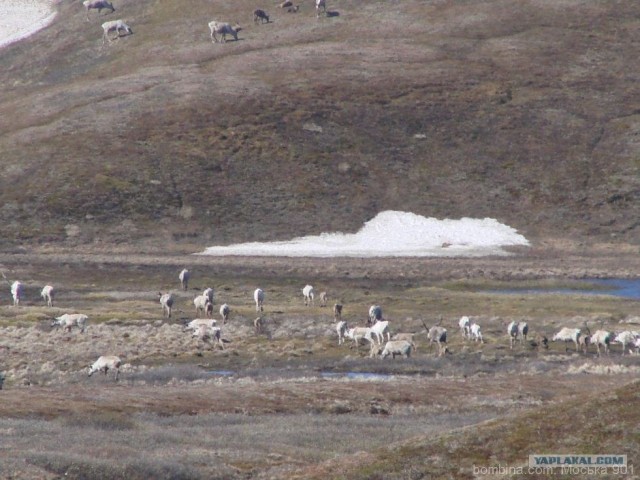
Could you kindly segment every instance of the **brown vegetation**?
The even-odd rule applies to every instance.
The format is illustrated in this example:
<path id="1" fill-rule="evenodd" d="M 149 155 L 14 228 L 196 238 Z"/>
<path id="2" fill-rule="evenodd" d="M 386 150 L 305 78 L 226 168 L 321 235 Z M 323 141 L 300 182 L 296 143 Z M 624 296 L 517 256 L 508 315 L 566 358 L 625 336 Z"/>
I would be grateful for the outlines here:
<path id="1" fill-rule="evenodd" d="M 334 14 L 317 20 L 312 5 L 303 4 L 297 16 L 275 11 L 273 5 L 242 0 L 212 4 L 203 0 L 120 0 L 117 14 L 133 25 L 134 33 L 102 49 L 99 20 L 114 17 L 106 14 L 88 23 L 78 2 L 62 0 L 54 24 L 25 41 L 3 49 L 0 76 L 0 148 L 4 167 L 0 180 L 0 216 L 3 245 L 52 243 L 91 248 L 118 242 L 139 250 L 195 249 L 235 241 L 280 239 L 325 231 L 353 231 L 383 209 L 397 209 L 440 218 L 492 217 L 518 229 L 528 238 L 635 242 L 637 235 L 639 178 L 634 139 L 639 126 L 635 71 L 640 7 L 636 3 L 520 0 L 449 2 L 347 0 L 328 5 Z M 213 18 L 240 22 L 244 26 L 239 41 L 212 46 L 206 22 Z M 273 12 L 273 23 L 253 26 L 252 13 L 257 5 Z"/>
<path id="2" fill-rule="evenodd" d="M 404 263 L 379 259 L 354 262 L 349 276 L 326 273 L 331 267 L 310 262 L 293 268 L 282 260 L 127 257 L 127 261 L 88 256 L 3 255 L 2 268 L 8 278 L 21 278 L 28 294 L 22 307 L 0 306 L 0 366 L 6 377 L 0 405 L 0 432 L 4 438 L 0 456 L 0 476 L 8 478 L 273 478 L 418 478 L 434 476 L 470 477 L 471 467 L 499 463 L 519 466 L 534 449 L 574 452 L 590 442 L 590 451 L 625 453 L 635 462 L 639 437 L 625 426 L 635 424 L 637 383 L 625 386 L 640 374 L 639 356 L 621 357 L 618 346 L 609 358 L 564 353 L 564 345 L 552 345 L 548 351 L 524 346 L 509 350 L 505 327 L 509 320 L 526 318 L 534 332 L 550 332 L 562 325 L 580 326 L 586 320 L 601 321 L 613 330 L 627 327 L 619 321 L 637 322 L 636 302 L 604 296 L 506 295 L 489 292 L 518 265 L 527 263 L 526 257 L 483 260 L 484 269 L 494 271 L 495 280 L 478 277 L 468 281 L 430 273 L 456 265 L 456 260 L 428 261 L 429 269 L 403 278 Z M 327 288 L 345 304 L 344 319 L 363 326 L 371 302 L 383 304 L 393 332 L 416 332 L 417 352 L 409 359 L 369 359 L 369 350 L 338 346 L 330 307 L 304 307 L 299 288 L 317 274 L 317 288 Z M 194 316 L 192 298 L 206 286 L 214 286 L 217 303 L 229 302 L 234 312 L 223 330 L 226 349 L 199 341 L 181 327 Z M 434 322 L 441 314 L 450 333 L 451 355 L 439 358 L 428 346 L 421 321 Z M 69 310 L 85 312 L 90 318 L 86 333 L 51 330 L 47 316 Z M 101 354 L 116 353 L 124 359 L 119 381 L 100 375 L 87 378 L 87 366 Z M 457 320 L 464 312 L 482 325 L 486 344 L 463 341 L 457 333 Z M 258 283 L 268 292 L 264 329 L 258 336 L 253 329 L 255 310 L 251 295 Z M 165 321 L 156 294 L 159 286 L 176 294 L 175 317 Z M 583 285 L 566 277 L 537 281 L 533 278 L 510 282 L 510 286 L 554 285 Z M 37 295 L 43 282 L 55 284 L 59 293 L 55 308 L 46 307 Z M 193 274 L 190 289 L 182 293 L 176 274 L 186 265 Z M 576 427 L 547 421 L 554 414 L 587 419 Z M 625 408 L 613 408 L 624 398 Z M 606 415 L 600 412 L 606 398 Z"/>
<path id="3" fill-rule="evenodd" d="M 640 269 L 637 245 L 640 181 L 635 140 L 639 126 L 636 72 L 640 6 L 637 2 L 558 0 L 421 1 L 343 0 L 328 3 L 329 16 L 318 19 L 308 2 L 294 16 L 261 1 L 119 0 L 116 11 L 135 32 L 102 48 L 100 23 L 111 14 L 87 18 L 78 1 L 61 0 L 55 23 L 32 37 L 0 50 L 0 223 L 0 269 L 26 285 L 26 299 L 21 307 L 10 307 L 8 288 L 0 289 L 0 370 L 5 377 L 0 396 L 0 477 L 27 479 L 199 479 L 293 478 L 380 479 L 473 478 L 473 466 L 524 464 L 529 453 L 626 453 L 632 466 L 638 462 L 638 356 L 571 354 L 555 343 L 548 350 L 508 346 L 505 327 L 510 320 L 527 320 L 533 334 L 594 321 L 616 331 L 638 322 L 637 302 L 607 296 L 496 294 L 492 289 L 554 285 L 578 289 L 591 277 L 633 277 Z M 218 243 L 282 239 L 325 231 L 352 231 L 386 208 L 442 218 L 491 217 L 516 228 L 534 243 L 506 258 L 398 259 L 316 259 L 216 258 L 186 255 Z M 344 306 L 343 316 L 351 325 L 364 324 L 369 304 L 381 304 L 394 332 L 416 332 L 417 352 L 409 359 L 368 359 L 369 350 L 338 346 L 330 307 L 304 307 L 299 289 L 309 281 Z M 183 324 L 194 317 L 193 297 L 210 285 L 216 289 L 216 303 L 229 302 L 233 314 L 223 329 L 224 350 L 182 331 Z M 439 358 L 427 346 L 423 325 L 441 319 L 450 332 L 450 355 Z M 51 315 L 77 311 L 90 316 L 86 333 L 51 331 Z M 124 362 L 120 378 L 87 375 L 87 366 L 102 354 L 120 354 Z M 212 46 L 207 25 L 213 19 L 242 24 L 238 40 Z M 486 343 L 464 342 L 457 333 L 457 319 L 466 314 L 481 324 Z M 255 333 L 252 291 L 259 286 L 267 292 L 263 329 Z M 165 320 L 156 295 L 158 291 L 175 292 L 174 318 Z M 38 294 L 44 284 L 56 286 L 56 307 L 45 307 Z M 194 273 L 189 291 L 181 291 L 176 274 L 186 266 Z M 272 23 L 255 26 L 251 20 L 256 6 L 270 12 Z"/>

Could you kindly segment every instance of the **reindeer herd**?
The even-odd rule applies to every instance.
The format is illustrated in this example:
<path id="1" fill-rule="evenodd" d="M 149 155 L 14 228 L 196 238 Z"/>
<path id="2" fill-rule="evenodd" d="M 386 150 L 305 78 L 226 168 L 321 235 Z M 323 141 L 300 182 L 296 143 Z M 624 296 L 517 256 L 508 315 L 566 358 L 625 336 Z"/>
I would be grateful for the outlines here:
<path id="1" fill-rule="evenodd" d="M 334 314 L 339 345 L 343 345 L 345 337 L 353 340 L 353 346 L 360 346 L 360 340 L 370 344 L 371 356 L 377 354 L 383 356 L 401 354 L 407 358 L 416 348 L 415 336 L 425 332 L 430 347 L 436 344 L 438 348 L 438 357 L 451 352 L 447 344 L 447 329 L 442 326 L 442 316 L 436 325 L 429 327 L 421 320 L 424 330 L 412 333 L 400 333 L 390 334 L 390 322 L 383 319 L 381 306 L 371 305 L 366 326 L 349 328 L 346 321 L 342 320 L 338 314 Z M 599 358 L 602 353 L 609 355 L 613 344 L 621 345 L 621 355 L 630 354 L 640 355 L 640 331 L 625 330 L 617 333 L 603 329 L 603 321 L 598 330 L 592 333 L 585 321 L 582 328 L 563 327 L 551 337 L 551 342 L 565 342 L 565 352 L 569 351 L 568 343 L 574 343 L 576 352 L 588 355 L 590 346 L 595 347 L 595 353 Z M 532 336 L 529 333 L 529 324 L 524 321 L 512 321 L 505 325 L 506 335 L 509 340 L 509 347 L 512 351 L 516 345 L 523 347 L 527 345 L 538 350 L 542 348 L 546 350 L 550 349 L 549 340 L 546 334 L 539 332 Z M 463 341 L 485 343 L 480 324 L 465 315 L 458 320 L 458 325 Z M 387 335 L 387 346 L 382 350 L 381 344 L 385 334 Z M 400 341 L 406 342 L 410 348 L 394 343 Z M 342 304 L 336 306 L 342 310 Z"/>
<path id="2" fill-rule="evenodd" d="M 213 20 L 208 23 L 211 39 L 213 43 L 226 43 L 227 36 L 231 36 L 236 41 L 238 41 L 238 34 L 243 28 L 237 23 L 234 25 L 228 22 Z M 101 25 L 103 30 L 102 45 L 104 46 L 107 41 L 110 43 L 124 36 L 133 34 L 133 29 L 122 19 L 118 19 L 105 22 Z M 102 14 L 102 10 L 108 10 L 107 14 L 114 13 L 116 10 L 112 3 L 107 0 L 84 0 L 83 5 L 86 11 L 86 20 L 90 22 L 90 10 L 97 10 L 98 15 Z M 266 11 L 262 9 L 255 9 L 253 12 L 253 18 L 254 24 L 272 23 L 272 20 Z M 316 19 L 322 15 L 328 16 L 326 0 L 314 0 Z M 279 8 L 288 13 L 299 13 L 300 5 L 294 5 L 292 1 L 288 0 L 278 4 Z M 117 34 L 114 38 L 109 35 L 113 33 Z"/>
<path id="3" fill-rule="evenodd" d="M 384 318 L 382 307 L 376 304 L 370 306 L 364 324 L 351 326 L 343 318 L 343 303 L 334 303 L 333 308 L 333 318 L 339 346 L 345 344 L 347 338 L 351 340 L 350 349 L 358 348 L 362 345 L 369 345 L 369 357 L 377 356 L 381 358 L 401 356 L 407 358 L 416 352 L 416 337 L 425 335 L 431 352 L 435 344 L 439 358 L 452 353 L 448 345 L 447 329 L 443 325 L 443 317 L 430 327 L 421 319 L 421 328 L 414 332 L 396 332 L 391 321 Z M 594 355 L 610 355 L 613 345 L 621 345 L 621 354 L 640 354 L 640 332 L 627 330 L 615 333 L 604 329 L 603 321 L 599 329 L 592 333 L 585 321 L 581 328 L 563 327 L 549 338 L 541 331 L 531 336 L 527 322 L 514 320 L 505 325 L 505 333 L 512 351 L 516 346 L 550 349 L 550 342 L 561 342 L 565 344 L 565 352 L 569 352 L 571 343 L 576 353 L 588 354 L 590 347 L 595 350 Z M 207 288 L 193 299 L 196 318 L 185 325 L 183 330 L 190 333 L 200 341 L 214 343 L 224 350 L 225 346 L 222 336 L 222 328 L 213 317 L 214 292 L 213 288 Z M 68 333 L 75 327 L 84 334 L 88 321 L 88 316 L 80 313 L 66 313 L 57 317 L 50 317 L 52 329 L 60 327 Z M 480 322 L 465 315 L 459 318 L 457 323 L 463 342 L 485 343 Z M 265 323 L 264 313 L 265 291 L 256 287 L 252 296 L 256 311 L 259 315 L 252 323 L 257 335 L 264 333 Z M 117 379 L 121 361 L 117 356 L 104 355 L 89 367 L 89 375 L 97 371 L 105 372 L 113 370 Z M 11 282 L 1 273 L 10 288 L 13 307 L 19 307 L 24 296 L 25 286 L 18 280 Z M 158 298 L 164 318 L 171 319 L 175 298 L 171 292 L 159 292 Z M 316 294 L 313 286 L 308 284 L 301 289 L 304 306 L 315 307 Z M 56 289 L 51 285 L 45 285 L 40 292 L 43 302 L 49 307 L 53 307 Z M 189 270 L 183 269 L 178 276 L 180 290 L 187 291 L 191 276 Z M 222 325 L 226 325 L 229 321 L 232 310 L 228 303 L 222 303 L 219 309 Z M 326 307 L 329 296 L 325 290 L 318 295 L 321 307 Z"/>

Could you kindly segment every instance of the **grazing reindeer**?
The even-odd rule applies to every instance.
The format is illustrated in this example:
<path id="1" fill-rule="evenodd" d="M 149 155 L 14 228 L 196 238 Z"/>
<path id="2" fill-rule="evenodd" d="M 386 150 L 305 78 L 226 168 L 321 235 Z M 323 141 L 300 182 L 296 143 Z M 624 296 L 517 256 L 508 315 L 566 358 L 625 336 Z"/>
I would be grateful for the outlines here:
<path id="1" fill-rule="evenodd" d="M 110 21 L 102 23 L 103 33 L 103 46 L 107 40 L 111 43 L 114 40 L 109 37 L 109 33 L 116 32 L 115 40 L 121 37 L 120 32 L 124 30 L 125 35 L 129 35 L 133 34 L 133 30 L 121 19 Z"/>
<path id="2" fill-rule="evenodd" d="M 265 292 L 261 289 L 259 288 L 254 291 L 254 299 L 256 308 L 256 312 L 261 312 L 263 311 L 263 307 L 265 296 Z"/>
<path id="3" fill-rule="evenodd" d="M 334 314 L 334 321 L 337 321 L 341 319 L 342 317 L 342 311 L 343 307 L 342 304 L 334 304 L 333 310 Z"/>
<path id="4" fill-rule="evenodd" d="M 339 321 L 336 325 L 336 329 L 338 336 L 338 345 L 340 345 L 344 343 L 344 339 L 346 335 L 346 333 L 348 329 L 347 322 L 345 321 Z"/>
<path id="5" fill-rule="evenodd" d="M 447 342 L 447 330 L 443 327 L 441 327 L 442 319 L 442 315 L 437 324 L 430 328 L 422 321 L 423 325 L 428 332 L 427 337 L 430 343 L 430 350 L 432 349 L 433 343 L 437 343 L 439 352 L 438 351 L 438 356 L 441 356 L 449 352 L 446 344 Z"/>
<path id="6" fill-rule="evenodd" d="M 229 305 L 225 303 L 226 304 L 221 305 L 219 312 L 222 317 L 223 321 L 223 324 L 226 324 L 229 319 L 230 314 L 231 310 Z"/>
<path id="7" fill-rule="evenodd" d="M 326 307 L 328 299 L 328 295 L 326 291 L 323 291 L 319 293 L 320 305 L 322 307 Z"/>
<path id="8" fill-rule="evenodd" d="M 266 21 L 266 23 L 270 23 L 269 17 L 267 13 L 264 10 L 260 9 L 256 9 L 254 12 L 254 24 L 263 23 Z"/>
<path id="9" fill-rule="evenodd" d="M 115 373 L 115 381 L 118 381 L 119 370 L 122 362 L 120 358 L 116 356 L 109 355 L 107 356 L 100 356 L 93 364 L 89 366 L 88 373 L 89 378 L 94 373 L 98 371 L 102 371 L 106 377 L 108 370 L 113 370 Z"/>
<path id="10" fill-rule="evenodd" d="M 190 278 L 190 274 L 189 270 L 185 269 L 183 269 L 179 274 L 179 278 L 181 285 L 182 290 L 186 291 L 188 288 L 188 283 Z"/>
<path id="11" fill-rule="evenodd" d="M 576 352 L 578 352 L 580 347 L 580 338 L 583 337 L 581 330 L 578 328 L 572 328 L 564 327 L 552 337 L 552 342 L 561 341 L 565 343 L 565 351 L 569 351 L 568 350 L 567 342 L 573 342 L 575 345 Z M 586 342 L 585 347 L 586 349 Z"/>
<path id="12" fill-rule="evenodd" d="M 264 321 L 262 317 L 260 316 L 256 318 L 255 318 L 253 322 L 254 324 L 254 328 L 256 335 L 259 335 L 263 330 L 264 325 Z"/>
<path id="13" fill-rule="evenodd" d="M 97 9 L 100 15 L 102 9 L 110 9 L 112 14 L 115 10 L 114 6 L 106 0 L 86 0 L 82 3 L 86 9 L 86 18 L 89 22 L 89 9 Z"/>
<path id="14" fill-rule="evenodd" d="M 238 39 L 238 34 L 242 29 L 237 23 L 234 27 L 230 24 L 225 22 L 212 21 L 207 25 L 209 25 L 211 38 L 213 43 L 218 43 L 217 35 L 221 35 L 221 42 L 226 44 L 226 35 L 232 35 L 235 41 L 239 40 Z"/>
<path id="15" fill-rule="evenodd" d="M 305 307 L 306 306 L 314 305 L 314 302 L 315 294 L 313 286 L 312 286 L 308 284 L 302 289 L 304 300 Z"/>

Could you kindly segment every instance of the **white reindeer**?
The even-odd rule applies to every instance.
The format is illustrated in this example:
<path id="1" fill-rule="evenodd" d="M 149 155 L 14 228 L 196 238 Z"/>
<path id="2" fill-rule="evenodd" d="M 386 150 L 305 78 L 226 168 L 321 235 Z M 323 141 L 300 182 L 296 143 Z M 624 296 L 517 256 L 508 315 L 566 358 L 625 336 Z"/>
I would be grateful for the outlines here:
<path id="1" fill-rule="evenodd" d="M 614 343 L 618 343 L 622 345 L 622 355 L 624 355 L 628 345 L 633 345 L 635 341 L 640 335 L 638 332 L 633 332 L 626 330 L 623 332 L 617 333 L 614 338 L 611 342 Z"/>
<path id="2" fill-rule="evenodd" d="M 470 338 L 476 342 L 484 343 L 480 325 L 474 322 L 469 328 L 470 332 Z"/>
<path id="3" fill-rule="evenodd" d="M 254 330 L 257 336 L 258 335 L 263 332 L 263 330 L 265 323 L 264 319 L 260 316 L 256 318 L 255 318 L 253 322 L 254 326 Z"/>
<path id="4" fill-rule="evenodd" d="M 306 306 L 314 305 L 314 299 L 315 295 L 313 286 L 312 286 L 308 284 L 302 289 L 304 300 L 305 307 Z"/>
<path id="5" fill-rule="evenodd" d="M 352 347 L 355 345 L 357 348 L 360 344 L 360 340 L 364 340 L 369 342 L 371 346 L 373 343 L 373 341 L 371 333 L 371 329 L 367 327 L 355 327 L 349 329 L 345 331 L 345 336 L 352 339 L 353 343 Z"/>
<path id="6" fill-rule="evenodd" d="M 595 344 L 597 351 L 597 355 L 600 356 L 600 346 L 602 346 L 606 354 L 609 355 L 610 350 L 609 348 L 610 344 L 614 337 L 613 333 L 603 330 L 598 330 L 593 334 L 591 336 L 590 343 Z"/>
<path id="7" fill-rule="evenodd" d="M 11 293 L 13 300 L 13 305 L 15 306 L 19 306 L 20 302 L 23 297 L 24 293 L 24 287 L 22 283 L 20 281 L 16 280 L 11 285 Z"/>
<path id="8" fill-rule="evenodd" d="M 211 37 L 213 43 L 218 43 L 218 39 L 216 35 L 221 35 L 221 43 L 226 43 L 226 35 L 229 35 L 233 36 L 235 41 L 239 40 L 238 39 L 238 32 L 243 29 L 237 24 L 235 26 L 231 26 L 231 24 L 225 22 L 211 21 L 208 25 L 210 29 L 210 33 Z"/>
<path id="9" fill-rule="evenodd" d="M 86 10 L 86 18 L 89 22 L 89 13 L 90 9 L 97 9 L 100 15 L 102 9 L 110 9 L 112 14 L 115 10 L 114 6 L 106 0 L 86 0 L 82 2 Z"/>
<path id="10" fill-rule="evenodd" d="M 623 331 L 616 334 L 614 340 L 613 338 L 613 343 L 618 343 L 622 345 L 622 355 L 625 355 L 626 345 L 633 345 L 638 335 L 634 334 L 634 332 L 628 331 Z"/>
<path id="11" fill-rule="evenodd" d="M 380 354 L 383 359 L 390 355 L 391 355 L 394 360 L 397 355 L 401 355 L 405 357 L 405 358 L 409 358 L 414 347 L 412 343 L 408 341 L 404 340 L 391 340 L 386 343 L 384 348 Z"/>
<path id="12" fill-rule="evenodd" d="M 193 301 L 196 311 L 196 315 L 198 315 L 202 310 L 203 314 L 206 310 L 208 299 L 204 294 L 203 294 L 196 296 Z"/>
<path id="13" fill-rule="evenodd" d="M 41 296 L 48 306 L 51 307 L 53 306 L 54 294 L 55 292 L 54 287 L 50 285 L 45 285 L 47 286 L 44 286 L 41 292 Z"/>
<path id="14" fill-rule="evenodd" d="M 507 332 L 510 338 L 510 348 L 513 349 L 513 346 L 516 341 L 520 341 L 521 345 L 526 341 L 528 333 L 528 325 L 525 321 L 519 322 L 511 321 L 507 328 Z"/>
<path id="15" fill-rule="evenodd" d="M 204 318 L 199 318 L 190 321 L 184 328 L 183 330 L 186 331 L 190 330 L 194 331 L 198 330 L 201 326 L 210 327 L 216 327 L 218 322 L 214 319 Z"/>
<path id="16" fill-rule="evenodd" d="M 326 291 L 323 291 L 319 293 L 320 305 L 322 307 L 326 307 L 328 299 L 328 295 Z"/>
<path id="17" fill-rule="evenodd" d="M 192 336 L 197 337 L 204 342 L 211 341 L 215 341 L 224 351 L 224 343 L 221 338 L 221 328 L 216 326 L 200 325 L 194 331 Z"/>
<path id="18" fill-rule="evenodd" d="M 121 37 L 120 33 L 121 31 L 125 32 L 125 35 L 129 35 L 133 34 L 133 30 L 121 19 L 110 21 L 102 23 L 103 33 L 103 46 L 106 41 L 112 42 L 113 41 L 108 34 L 112 32 L 116 32 L 117 36 L 114 38 L 117 39 Z"/>
<path id="19" fill-rule="evenodd" d="M 431 347 L 434 342 L 438 345 L 438 356 L 441 356 L 448 352 L 447 345 L 447 332 L 446 328 L 439 326 L 434 326 L 429 329 L 427 336 Z"/>
<path id="20" fill-rule="evenodd" d="M 391 340 L 396 340 L 398 341 L 403 340 L 407 341 L 412 344 L 414 353 L 417 349 L 415 338 L 416 333 L 394 333 L 396 334 L 392 335 Z"/>
<path id="21" fill-rule="evenodd" d="M 214 302 L 214 290 L 211 288 L 206 288 L 203 292 L 202 294 L 207 297 L 208 301 L 213 304 Z"/>
<path id="22" fill-rule="evenodd" d="M 54 318 L 51 325 L 53 327 L 61 327 L 68 332 L 71 332 L 72 327 L 77 326 L 80 330 L 81 333 L 84 333 L 86 325 L 88 319 L 87 315 L 81 314 L 65 314 Z"/>
<path id="23" fill-rule="evenodd" d="M 344 337 L 345 339 L 347 329 L 348 329 L 346 321 L 338 321 L 336 325 L 336 329 L 338 337 L 338 345 L 340 345 L 344 343 Z"/>
<path id="24" fill-rule="evenodd" d="M 385 335 L 385 333 L 387 337 L 387 341 L 390 341 L 390 337 L 389 322 L 387 321 L 376 321 L 370 328 L 372 335 L 374 335 L 378 345 L 381 345 Z"/>
<path id="25" fill-rule="evenodd" d="M 219 312 L 222 318 L 223 322 L 223 324 L 226 324 L 229 318 L 231 310 L 229 305 L 225 303 L 223 304 L 222 304 L 219 310 Z"/>
<path id="26" fill-rule="evenodd" d="M 468 316 L 462 316 L 459 321 L 459 325 L 463 339 L 470 338 L 470 328 L 471 322 Z"/>
<path id="27" fill-rule="evenodd" d="M 377 305 L 371 305 L 369 309 L 369 315 L 367 324 L 369 325 L 373 324 L 377 321 L 379 321 L 383 319 L 381 306 Z"/>
<path id="28" fill-rule="evenodd" d="M 13 298 L 13 306 L 16 307 L 20 305 L 20 301 L 24 295 L 24 285 L 17 280 L 11 284 L 11 295 Z"/>
<path id="29" fill-rule="evenodd" d="M 171 293 L 167 293 L 163 294 L 159 292 L 158 294 L 159 302 L 163 309 L 163 316 L 166 316 L 167 318 L 171 318 L 173 303 L 174 305 L 174 298 Z"/>
<path id="30" fill-rule="evenodd" d="M 119 369 L 122 363 L 121 359 L 117 356 L 100 356 L 93 364 L 89 366 L 88 377 L 92 376 L 96 371 L 102 371 L 106 377 L 108 370 L 115 370 L 115 381 L 118 381 Z"/>
<path id="31" fill-rule="evenodd" d="M 552 337 L 552 342 L 561 341 L 565 342 L 565 351 L 568 351 L 567 342 L 574 342 L 577 353 L 579 350 L 580 342 L 580 338 L 582 335 L 581 329 L 577 328 L 572 328 L 564 327 Z"/>
<path id="32" fill-rule="evenodd" d="M 189 270 L 185 268 L 180 272 L 178 277 L 181 284 L 181 286 L 182 290 L 186 291 L 188 288 L 188 283 L 190 278 L 190 274 Z"/>
<path id="33" fill-rule="evenodd" d="M 263 290 L 259 288 L 257 288 L 254 292 L 254 300 L 256 307 L 256 312 L 262 312 L 263 310 L 263 306 L 265 298 L 265 294 Z"/>
<path id="34" fill-rule="evenodd" d="M 447 329 L 441 326 L 442 320 L 441 316 L 438 322 L 435 326 L 430 328 L 422 321 L 423 326 L 427 331 L 427 336 L 430 346 L 430 350 L 433 346 L 435 342 L 438 346 L 438 356 L 441 356 L 449 352 L 447 346 Z"/>

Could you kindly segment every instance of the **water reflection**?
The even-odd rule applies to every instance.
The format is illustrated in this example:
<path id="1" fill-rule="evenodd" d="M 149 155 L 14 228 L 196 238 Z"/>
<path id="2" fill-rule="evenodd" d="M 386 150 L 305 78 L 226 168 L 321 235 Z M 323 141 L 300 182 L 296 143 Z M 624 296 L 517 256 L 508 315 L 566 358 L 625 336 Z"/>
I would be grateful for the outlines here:
<path id="1" fill-rule="evenodd" d="M 589 279 L 581 281 L 585 286 L 574 288 L 558 288 L 542 286 L 537 288 L 523 289 L 503 289 L 492 291 L 492 293 L 519 294 L 558 294 L 581 295 L 608 295 L 632 299 L 640 299 L 640 279 L 626 279 L 613 278 L 609 279 Z"/>

